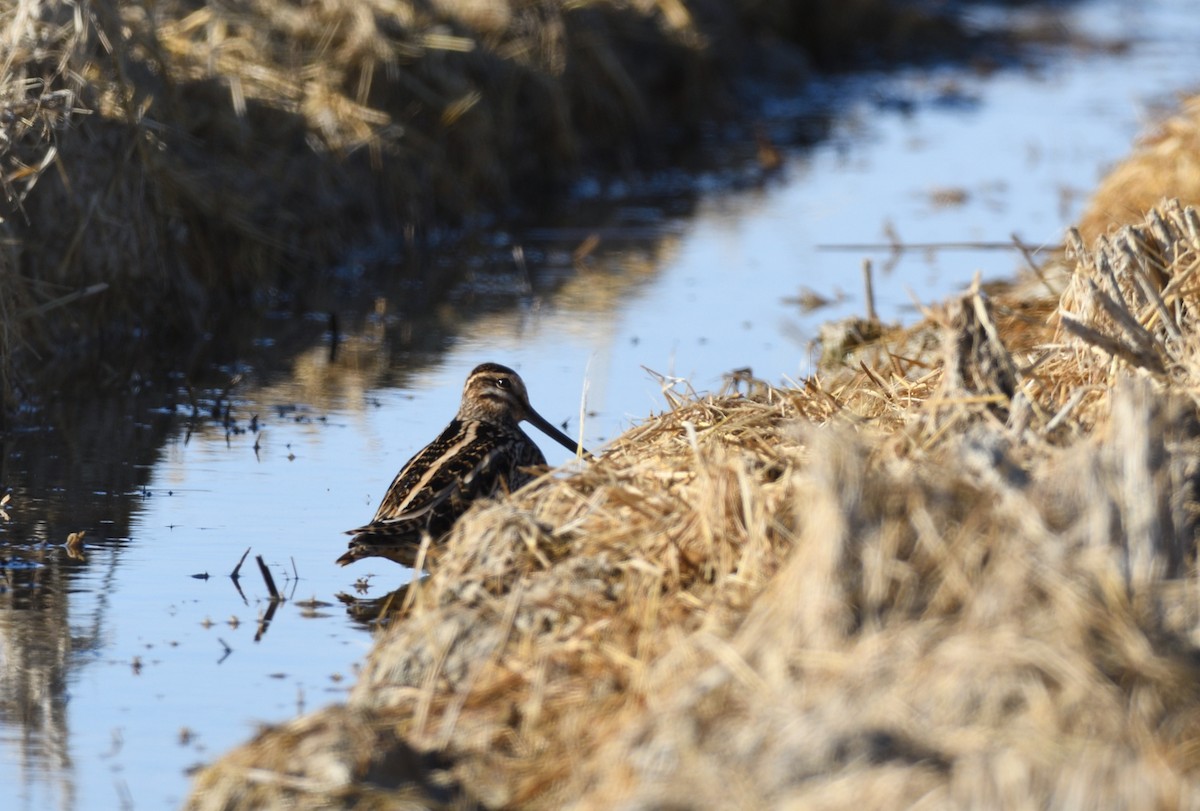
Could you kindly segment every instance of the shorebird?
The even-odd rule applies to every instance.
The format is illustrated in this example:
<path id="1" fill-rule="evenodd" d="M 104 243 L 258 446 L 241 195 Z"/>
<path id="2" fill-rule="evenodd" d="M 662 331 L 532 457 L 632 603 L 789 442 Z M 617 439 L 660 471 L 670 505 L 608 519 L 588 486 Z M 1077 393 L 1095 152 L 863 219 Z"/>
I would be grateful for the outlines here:
<path id="1" fill-rule="evenodd" d="M 349 550 L 336 561 L 342 566 L 372 555 L 385 558 L 413 568 L 425 534 L 434 543 L 440 540 L 474 501 L 501 492 L 512 492 L 533 478 L 528 468 L 547 464 L 541 449 L 518 427 L 525 420 L 568 449 L 588 456 L 588 452 L 541 416 L 531 407 L 525 384 L 515 371 L 499 364 L 487 363 L 477 366 L 467 378 L 457 415 L 437 438 L 408 461 L 394 478 L 370 523 L 352 530 Z"/>

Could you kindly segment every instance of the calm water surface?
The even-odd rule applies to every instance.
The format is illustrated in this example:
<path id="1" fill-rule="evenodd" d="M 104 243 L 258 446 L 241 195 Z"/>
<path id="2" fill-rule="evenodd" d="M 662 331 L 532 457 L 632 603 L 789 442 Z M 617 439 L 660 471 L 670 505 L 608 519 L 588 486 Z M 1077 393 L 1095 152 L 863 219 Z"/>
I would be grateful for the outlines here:
<path id="1" fill-rule="evenodd" d="M 518 367 L 540 412 L 576 433 L 586 395 L 585 440 L 594 449 L 663 404 L 659 383 L 642 368 L 687 379 L 700 391 L 720 388 L 723 374 L 744 366 L 771 382 L 801 377 L 810 369 L 810 343 L 821 321 L 863 312 L 859 266 L 869 251 L 822 251 L 823 244 L 882 242 L 889 230 L 910 242 L 1005 241 L 1014 232 L 1029 244 L 1056 244 L 1109 164 L 1123 156 L 1162 105 L 1200 78 L 1200 19 L 1186 2 L 1097 0 L 1065 16 L 1072 29 L 1114 39 L 1138 32 L 1123 54 L 1097 48 L 987 77 L 947 70 L 855 79 L 817 91 L 856 98 L 821 145 L 789 156 L 780 178 L 734 194 L 719 175 L 697 180 L 715 189 L 685 221 L 669 217 L 670 203 L 632 200 L 602 222 L 574 222 L 573 229 L 627 237 L 649 230 L 662 242 L 606 239 L 582 271 L 571 266 L 575 234 L 549 228 L 502 237 L 447 307 L 473 316 L 423 343 L 395 337 L 410 328 L 383 308 L 366 330 L 345 340 L 334 362 L 323 345 L 297 354 L 284 372 L 247 367 L 212 420 L 213 394 L 198 395 L 199 416 L 181 386 L 76 414 L 49 415 L 57 430 L 13 436 L 3 442 L 3 486 L 11 488 L 0 553 L 11 560 L 0 582 L 0 791 L 10 809 L 172 808 L 187 794 L 187 771 L 249 737 L 261 722 L 277 722 L 342 698 L 371 642 L 369 629 L 349 615 L 338 594 L 379 597 L 405 582 L 409 572 L 386 562 L 335 568 L 347 528 L 368 519 L 396 469 L 450 419 L 466 372 L 483 359 Z M 935 300 L 966 285 L 977 270 L 987 278 L 1009 277 L 1020 263 L 1009 251 L 915 253 L 886 268 L 887 253 L 875 254 L 877 306 L 885 319 L 912 320 L 912 299 Z M 527 271 L 485 272 L 515 241 L 524 247 Z M 286 599 L 267 620 L 268 592 L 255 561 L 261 555 Z M 792 299 L 804 288 L 841 301 L 805 315 Z M 81 561 L 63 545 L 69 532 L 87 530 Z M 567 453 L 549 441 L 541 442 L 552 464 L 567 462 Z M 617 195 L 621 190 L 582 183 L 580 195 Z M 779 102 L 780 121 L 794 120 L 791 103 Z M 249 548 L 239 581 L 228 576 Z"/>

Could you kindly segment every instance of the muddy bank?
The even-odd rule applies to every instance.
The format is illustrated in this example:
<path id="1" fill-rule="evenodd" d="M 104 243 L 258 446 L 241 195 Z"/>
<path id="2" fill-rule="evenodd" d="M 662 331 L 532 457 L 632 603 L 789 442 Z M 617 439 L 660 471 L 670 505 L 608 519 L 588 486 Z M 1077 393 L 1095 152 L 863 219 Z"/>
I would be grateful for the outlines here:
<path id="1" fill-rule="evenodd" d="M 747 82 L 758 78 L 798 88 L 812 72 L 897 59 L 978 52 L 979 42 L 951 19 L 927 16 L 888 0 L 795 5 L 701 0 L 685 3 L 319 3 L 298 7 L 267 1 L 229 5 L 16 3 L 3 18 L 8 72 L 0 89 L 5 149 L 0 379 L 8 408 L 86 377 L 85 385 L 125 386 L 159 361 L 175 366 L 200 336 L 234 333 L 232 319 L 272 297 L 330 294 L 312 279 L 365 244 L 404 258 L 392 271 L 436 286 L 419 248 L 455 227 L 490 222 L 556 199 L 582 168 L 603 174 L 678 162 L 710 133 L 712 122 L 734 120 Z"/>
<path id="2" fill-rule="evenodd" d="M 1195 805 L 1200 727 L 1194 574 L 1200 421 L 1197 417 L 1200 214 L 1171 201 L 1097 242 L 1068 233 L 1066 255 L 1017 283 L 933 306 L 923 323 L 857 348 L 794 390 L 750 382 L 750 392 L 697 399 L 668 392 L 674 408 L 625 434 L 588 468 L 547 478 L 505 501 L 475 510 L 454 530 L 436 572 L 401 598 L 348 702 L 267 730 L 198 775 L 189 808 L 450 806 L 492 808 L 712 807 L 718 798 L 749 807 L 1044 806 Z"/>

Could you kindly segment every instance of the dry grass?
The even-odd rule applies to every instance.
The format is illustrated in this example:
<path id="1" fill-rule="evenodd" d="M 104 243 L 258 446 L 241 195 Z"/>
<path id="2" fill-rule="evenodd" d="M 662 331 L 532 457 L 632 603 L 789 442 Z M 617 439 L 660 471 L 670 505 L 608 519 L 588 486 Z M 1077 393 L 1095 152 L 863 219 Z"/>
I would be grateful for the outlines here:
<path id="1" fill-rule="evenodd" d="M 976 289 L 932 313 L 924 324 L 883 338 L 794 391 L 757 386 L 753 396 L 689 397 L 667 390 L 672 409 L 630 431 L 586 469 L 546 477 L 508 500 L 472 510 L 452 534 L 437 569 L 413 590 L 380 638 L 347 703 L 265 732 L 199 775 L 188 807 L 406 807 L 403 803 L 490 808 L 1200 807 L 1200 670 L 1196 663 L 1200 594 L 1194 575 L 1199 435 L 1191 275 L 1196 259 L 1195 211 L 1171 205 L 1137 228 L 1061 259 L 1072 281 L 1061 297 Z M 1109 304 L 1097 309 L 1087 278 L 1105 275 Z M 1115 262 L 1111 253 L 1118 244 L 1134 245 L 1130 262 Z"/>
<path id="2" fill-rule="evenodd" d="M 884 43 L 901 31 L 909 43 L 950 41 L 954 27 L 894 8 L 891 0 L 858 0 L 849 7 L 876 23 L 867 29 L 840 30 L 824 6 L 848 13 L 845 1 L 819 3 L 799 17 L 784 0 L 747 4 L 718 0 L 647 0 L 635 2 L 357 0 L 121 3 L 18 0 L 0 14 L 0 185 L 7 202 L 0 225 L 0 385 L 10 408 L 53 360 L 62 369 L 49 386 L 84 368 L 91 386 L 118 383 L 152 366 L 164 347 L 186 345 L 204 330 L 220 332 L 234 313 L 272 284 L 297 289 L 359 245 L 395 242 L 544 200 L 585 167 L 618 172 L 693 143 L 704 124 L 732 110 L 733 78 L 773 63 L 760 33 L 786 17 L 785 37 L 802 52 L 815 37 L 838 53 L 856 52 L 865 37 Z M 795 49 L 787 60 L 789 82 L 803 81 Z"/>
<path id="3" fill-rule="evenodd" d="M 1094 195 L 1079 225 L 1082 238 L 1089 244 L 1096 238 L 1123 225 L 1138 223 L 1147 210 L 1165 198 L 1176 198 L 1186 205 L 1200 204 L 1200 95 L 1183 101 L 1181 111 L 1163 121 L 1142 139 L 1135 152 L 1107 175 Z"/>
<path id="4" fill-rule="evenodd" d="M 59 160 L 59 138 L 78 113 L 78 94 L 84 83 L 72 72 L 71 54 L 83 46 L 80 30 L 65 13 L 55 14 L 34 0 L 19 0 L 0 12 L 0 57 L 3 61 L 0 84 L 0 189 L 5 201 L 6 220 L 25 217 L 23 206 L 45 172 Z M 0 404 L 8 405 L 20 399 L 11 370 L 15 352 L 42 338 L 43 315 L 62 303 L 66 291 L 46 287 L 40 280 L 20 278 L 18 267 L 23 247 L 10 222 L 0 221 Z"/>

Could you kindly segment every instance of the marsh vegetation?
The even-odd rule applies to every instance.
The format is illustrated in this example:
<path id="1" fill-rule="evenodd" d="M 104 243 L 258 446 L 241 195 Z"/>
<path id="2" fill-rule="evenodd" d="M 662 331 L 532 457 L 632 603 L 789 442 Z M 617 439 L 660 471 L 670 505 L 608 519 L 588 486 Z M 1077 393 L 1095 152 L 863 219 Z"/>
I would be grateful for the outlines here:
<path id="1" fill-rule="evenodd" d="M 901 329 L 872 324 L 867 343 L 839 346 L 811 376 L 789 387 L 743 375 L 712 396 L 663 378 L 667 408 L 616 439 L 593 465 L 556 473 L 460 522 L 427 581 L 359 605 L 380 628 L 372 654 L 344 702 L 309 713 L 289 694 L 282 722 L 225 755 L 209 750 L 188 802 L 193 808 L 447 805 L 465 807 L 710 807 L 715 796 L 763 806 L 1185 804 L 1195 795 L 1195 559 L 1197 234 L 1194 100 L 1113 172 L 1063 251 L 1014 284 L 980 285 L 946 302 L 924 300 L 920 323 Z M 126 548 L 176 561 L 170 577 L 232 567 L 209 538 L 185 549 L 164 529 L 129 538 L 154 466 L 181 425 L 257 457 L 259 414 L 234 389 L 247 346 L 270 312 L 275 345 L 249 344 L 263 367 L 288 368 L 256 379 L 257 403 L 291 401 L 260 424 L 314 424 L 349 399 L 368 412 L 373 389 L 415 373 L 388 362 L 391 348 L 434 359 L 446 327 L 497 305 L 443 296 L 470 267 L 430 257 L 485 227 L 561 201 L 580 172 L 632 177 L 642 167 L 680 164 L 719 127 L 753 132 L 742 81 L 763 77 L 798 86 L 823 69 L 971 50 L 989 70 L 997 42 L 891 4 L 721 3 L 372 3 L 82 4 L 17 2 L 5 11 L 7 69 L 0 90 L 6 211 L 0 243 L 0 345 L 8 429 L 27 421 L 55 427 L 52 442 L 9 435 L 8 471 L 63 499 L 5 505 L 4 711 L 29 710 L 25 730 L 48 729 L 69 764 L 67 690 L 75 662 L 104 650 L 106 594 L 89 629 L 69 610 L 78 566 L 114 579 Z M 381 254 L 394 295 L 340 326 L 322 304 L 331 291 L 371 301 L 358 267 Z M 599 312 L 648 273 L 667 238 L 585 304 Z M 120 667 L 134 687 L 169 673 L 140 649 Z M 274 488 L 289 480 L 292 451 L 263 442 Z M 288 520 L 310 521 L 313 495 L 289 493 Z M 87 564 L 73 559 L 67 533 L 91 528 Z M 261 518 L 270 544 L 289 550 L 291 526 Z M 69 398 L 113 389 L 129 396 L 71 409 Z M 84 461 L 115 466 L 101 499 Z M 311 654 L 310 635 L 296 628 L 293 656 Z M 246 511 L 264 512 L 258 490 L 245 488 Z"/>

